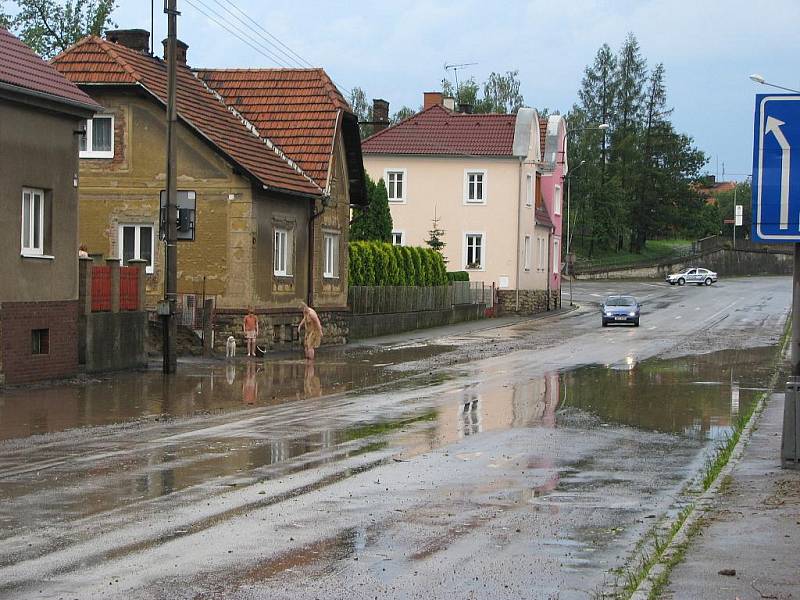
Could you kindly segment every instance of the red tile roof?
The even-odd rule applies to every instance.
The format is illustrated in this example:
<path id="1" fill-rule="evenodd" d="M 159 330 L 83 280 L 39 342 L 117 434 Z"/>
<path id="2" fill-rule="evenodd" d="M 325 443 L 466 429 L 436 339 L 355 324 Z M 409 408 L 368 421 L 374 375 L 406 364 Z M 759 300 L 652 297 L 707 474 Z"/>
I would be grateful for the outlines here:
<path id="1" fill-rule="evenodd" d="M 179 66 L 177 70 L 177 109 L 179 117 L 226 156 L 268 187 L 280 190 L 310 195 L 320 195 L 323 191 L 278 148 L 257 136 L 214 95 L 188 68 Z M 91 35 L 53 59 L 53 65 L 69 79 L 77 84 L 119 84 L 140 86 L 165 105 L 167 94 L 167 67 L 163 61 Z"/>
<path id="2" fill-rule="evenodd" d="M 0 28 L 0 82 L 50 96 L 57 100 L 73 105 L 78 105 L 82 107 L 97 110 L 102 109 L 97 103 L 19 40 L 5 29 Z"/>
<path id="3" fill-rule="evenodd" d="M 555 227 L 553 223 L 548 210 L 546 207 L 537 207 L 535 210 L 535 222 L 540 225 L 552 228 Z"/>
<path id="4" fill-rule="evenodd" d="M 347 102 L 323 69 L 195 69 L 195 73 L 210 87 L 222 96 L 226 104 L 240 113 L 258 129 L 261 134 L 269 137 L 300 165 L 304 172 L 313 178 L 319 186 L 324 188 L 328 182 L 330 160 L 337 128 L 337 120 L 340 111 L 352 112 Z"/>
<path id="5" fill-rule="evenodd" d="M 428 155 L 480 156 L 512 156 L 512 151 L 516 119 L 516 115 L 480 114 L 464 114 L 451 111 L 439 105 L 435 105 L 362 141 L 363 154 L 405 154 Z"/>

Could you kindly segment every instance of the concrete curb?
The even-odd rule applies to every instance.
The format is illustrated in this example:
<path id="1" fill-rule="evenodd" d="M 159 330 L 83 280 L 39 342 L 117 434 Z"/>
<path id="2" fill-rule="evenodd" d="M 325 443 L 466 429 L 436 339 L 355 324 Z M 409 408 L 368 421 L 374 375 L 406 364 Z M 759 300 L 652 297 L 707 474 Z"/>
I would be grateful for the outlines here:
<path id="1" fill-rule="evenodd" d="M 630 600 L 648 600 L 659 579 L 673 568 L 670 563 L 683 551 L 690 541 L 692 530 L 702 526 L 701 519 L 714 508 L 717 501 L 720 488 L 725 480 L 739 463 L 743 455 L 745 447 L 749 444 L 752 433 L 765 409 L 767 402 L 774 396 L 780 372 L 777 368 L 768 385 L 768 390 L 761 397 L 755 407 L 747 423 L 744 427 L 728 461 L 708 488 L 693 501 L 688 504 L 689 512 L 681 526 L 671 539 L 645 577 L 630 597 Z M 677 519 L 669 519 L 659 524 L 659 528 L 668 530 Z M 781 350 L 780 356 L 784 355 L 788 343 L 784 342 L 784 346 Z"/>

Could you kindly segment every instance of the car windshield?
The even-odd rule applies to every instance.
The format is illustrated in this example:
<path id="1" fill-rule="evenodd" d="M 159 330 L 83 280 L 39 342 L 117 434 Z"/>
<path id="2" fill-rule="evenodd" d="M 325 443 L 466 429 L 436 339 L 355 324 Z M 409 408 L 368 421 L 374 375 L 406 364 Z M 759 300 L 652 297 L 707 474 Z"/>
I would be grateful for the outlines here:
<path id="1" fill-rule="evenodd" d="M 631 297 L 609 297 L 606 301 L 606 306 L 631 306 L 636 304 L 635 298 Z"/>

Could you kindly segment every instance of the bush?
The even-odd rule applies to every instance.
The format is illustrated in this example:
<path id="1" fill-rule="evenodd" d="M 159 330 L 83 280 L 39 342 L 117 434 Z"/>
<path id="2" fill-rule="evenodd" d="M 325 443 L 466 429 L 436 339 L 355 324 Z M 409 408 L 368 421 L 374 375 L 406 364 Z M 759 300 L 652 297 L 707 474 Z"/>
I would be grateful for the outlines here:
<path id="1" fill-rule="evenodd" d="M 466 271 L 455 271 L 446 273 L 447 281 L 451 282 L 462 281 L 469 281 L 469 273 Z"/>
<path id="2" fill-rule="evenodd" d="M 352 286 L 429 286 L 447 285 L 449 278 L 444 262 L 440 254 L 433 249 L 418 247 L 402 247 L 380 242 L 355 241 L 349 244 L 349 281 Z"/>

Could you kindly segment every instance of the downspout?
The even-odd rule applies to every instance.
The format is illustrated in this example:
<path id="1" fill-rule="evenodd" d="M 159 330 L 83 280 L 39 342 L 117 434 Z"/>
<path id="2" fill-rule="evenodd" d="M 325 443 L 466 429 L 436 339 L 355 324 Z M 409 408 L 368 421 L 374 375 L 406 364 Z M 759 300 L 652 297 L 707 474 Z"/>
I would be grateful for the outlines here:
<path id="1" fill-rule="evenodd" d="M 550 302 L 551 280 L 553 276 L 549 269 L 552 268 L 553 262 L 552 249 L 553 251 L 553 237 L 554 227 L 551 227 L 549 231 L 548 248 L 547 271 L 546 269 L 547 276 L 546 295 L 546 310 L 550 312 Z"/>
<path id="2" fill-rule="evenodd" d="M 316 218 L 320 216 L 323 211 L 315 212 L 316 198 L 309 205 L 310 211 L 309 215 L 308 238 L 308 257 L 307 280 L 307 294 L 306 303 L 310 306 L 314 306 L 313 302 L 314 264 L 314 243 L 315 239 L 314 230 Z"/>
<path id="3" fill-rule="evenodd" d="M 516 281 L 515 308 L 515 312 L 519 312 L 520 308 L 520 254 L 521 224 L 522 198 L 521 200 L 523 166 L 524 157 L 519 157 L 518 182 L 518 200 L 517 223 L 517 241 L 516 264 Z M 534 199 L 534 215 L 535 213 L 535 197 Z"/>

